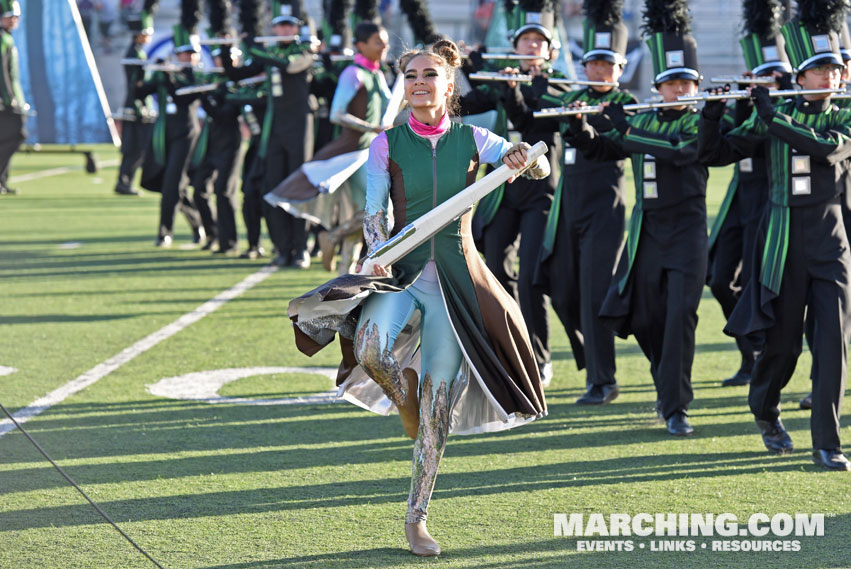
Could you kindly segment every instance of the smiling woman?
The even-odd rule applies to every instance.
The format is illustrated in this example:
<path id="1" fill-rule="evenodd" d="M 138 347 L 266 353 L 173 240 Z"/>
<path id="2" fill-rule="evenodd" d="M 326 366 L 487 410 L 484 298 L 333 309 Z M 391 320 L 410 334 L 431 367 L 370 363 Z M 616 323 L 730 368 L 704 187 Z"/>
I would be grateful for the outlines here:
<path id="1" fill-rule="evenodd" d="M 406 433 L 414 440 L 413 470 L 405 528 L 411 551 L 416 555 L 433 556 L 441 553 L 438 545 L 426 530 L 427 508 L 449 431 L 463 435 L 511 428 L 543 416 L 546 412 L 541 382 L 528 334 L 518 306 L 504 290 L 476 253 L 471 234 L 471 213 L 450 222 L 430 239 L 390 267 L 373 266 L 373 276 L 342 276 L 301 297 L 311 302 L 291 303 L 291 314 L 295 322 L 298 348 L 310 356 L 340 333 L 344 357 L 337 383 L 342 385 L 344 397 L 366 408 L 379 411 L 395 406 L 399 410 Z M 371 253 L 407 224 L 429 212 L 474 182 L 480 163 L 504 163 L 516 169 L 526 165 L 525 144 L 514 145 L 485 129 L 450 121 L 455 91 L 455 71 L 461 62 L 456 44 L 442 39 L 429 50 L 408 52 L 399 61 L 404 74 L 405 94 L 411 109 L 409 122 L 379 134 L 369 147 L 364 233 Z M 292 314 L 293 304 L 311 305 L 311 313 Z M 314 312 L 315 300 L 330 301 Z M 333 312 L 334 301 L 347 307 Z"/>

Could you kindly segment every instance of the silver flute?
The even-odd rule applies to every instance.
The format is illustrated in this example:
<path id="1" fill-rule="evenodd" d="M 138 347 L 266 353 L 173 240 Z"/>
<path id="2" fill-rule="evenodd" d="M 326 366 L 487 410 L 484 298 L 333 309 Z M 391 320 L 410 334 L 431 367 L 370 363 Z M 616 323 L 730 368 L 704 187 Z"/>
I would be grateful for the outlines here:
<path id="1" fill-rule="evenodd" d="M 208 73 L 223 73 L 225 68 L 219 67 L 206 67 L 188 62 L 172 62 L 158 63 L 154 61 L 141 59 L 122 59 L 121 64 L 125 66 L 138 66 L 150 71 L 177 72 L 190 68 L 197 72 Z"/>
<path id="2" fill-rule="evenodd" d="M 213 83 L 188 86 L 180 88 L 175 91 L 175 95 L 185 95 L 209 92 L 214 91 L 222 84 L 228 82 L 215 82 Z M 262 74 L 257 76 L 244 79 L 236 82 L 237 85 L 242 86 L 248 86 L 265 82 L 267 78 L 266 74 Z"/>
<path id="3" fill-rule="evenodd" d="M 776 83 L 777 79 L 769 77 L 757 77 L 735 76 L 721 76 L 719 77 L 711 77 L 710 82 L 714 84 L 731 84 L 735 83 L 742 84 L 767 85 Z"/>
<path id="4" fill-rule="evenodd" d="M 491 53 L 487 52 L 481 54 L 483 60 L 512 60 L 516 61 L 531 60 L 540 60 L 549 61 L 549 56 L 524 55 L 513 53 Z M 462 55 L 462 58 L 469 58 L 469 55 Z"/>
<path id="5" fill-rule="evenodd" d="M 713 101 L 730 99 L 730 100 L 750 98 L 751 96 L 750 92 L 746 90 L 733 90 L 720 93 L 714 93 L 704 92 L 693 95 L 677 97 L 679 102 L 694 102 Z M 789 97 L 811 95 L 838 94 L 847 93 L 845 89 L 798 89 L 772 90 L 768 91 L 769 97 Z"/>
<path id="6" fill-rule="evenodd" d="M 534 118 L 549 118 L 590 114 L 595 114 L 603 112 L 605 107 L 600 105 L 573 108 L 563 107 L 556 107 L 544 109 L 533 113 Z M 685 102 L 679 101 L 673 102 L 652 102 L 629 104 L 623 106 L 624 111 L 642 111 L 661 108 L 679 107 L 696 104 L 696 101 Z"/>
<path id="7" fill-rule="evenodd" d="M 487 81 L 501 81 L 506 82 L 510 81 L 525 82 L 531 82 L 533 78 L 530 74 L 511 74 L 495 72 L 476 72 L 468 75 L 468 79 L 472 80 Z M 548 78 L 548 82 L 552 84 L 574 85 L 587 86 L 606 86 L 615 87 L 620 84 L 616 82 L 593 81 L 585 80 L 578 80 L 563 78 Z"/>

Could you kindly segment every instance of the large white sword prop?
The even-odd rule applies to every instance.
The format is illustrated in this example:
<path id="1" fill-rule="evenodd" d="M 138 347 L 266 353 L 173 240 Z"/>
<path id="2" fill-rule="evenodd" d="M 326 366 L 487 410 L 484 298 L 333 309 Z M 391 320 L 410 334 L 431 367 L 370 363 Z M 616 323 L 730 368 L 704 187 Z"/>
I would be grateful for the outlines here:
<path id="1" fill-rule="evenodd" d="M 364 261 L 360 274 L 372 275 L 374 265 L 390 266 L 430 238 L 450 223 L 463 215 L 477 202 L 504 183 L 512 176 L 518 176 L 537 161 L 537 167 L 549 174 L 550 168 L 546 156 L 547 146 L 542 140 L 526 151 L 527 159 L 527 166 L 521 170 L 514 169 L 504 164 L 489 174 L 409 224 L 393 237 L 379 246 Z"/>

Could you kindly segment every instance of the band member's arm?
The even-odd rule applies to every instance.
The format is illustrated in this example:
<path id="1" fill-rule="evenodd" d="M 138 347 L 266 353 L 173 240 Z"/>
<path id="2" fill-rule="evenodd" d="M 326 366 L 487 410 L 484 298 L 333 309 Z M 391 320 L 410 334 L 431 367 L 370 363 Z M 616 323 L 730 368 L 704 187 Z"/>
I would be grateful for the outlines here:
<path id="1" fill-rule="evenodd" d="M 696 162 L 698 157 L 698 147 L 697 116 L 693 120 L 684 122 L 684 128 L 675 133 L 659 133 L 640 128 L 630 123 L 623 111 L 622 104 L 612 104 L 605 109 L 604 113 L 612 123 L 615 130 L 622 135 L 622 147 L 627 153 L 650 154 L 660 159 L 682 165 Z"/>
<path id="2" fill-rule="evenodd" d="M 262 63 L 275 66 L 281 69 L 282 72 L 289 74 L 298 74 L 312 68 L 314 61 L 313 54 L 306 49 L 290 54 L 279 56 L 258 48 L 253 48 L 250 52 L 252 59 Z"/>
<path id="3" fill-rule="evenodd" d="M 584 114 L 568 119 L 569 130 L 566 134 L 566 141 L 578 149 L 586 159 L 594 161 L 605 161 L 620 160 L 628 157 L 630 153 L 623 148 L 623 136 L 619 131 L 612 129 L 605 133 L 601 133 L 587 121 Z"/>
<path id="4" fill-rule="evenodd" d="M 779 138 L 800 152 L 833 165 L 841 162 L 851 156 L 851 130 L 848 119 L 833 129 L 828 129 L 822 132 L 817 131 L 796 121 L 773 106 L 766 89 L 758 87 L 752 91 L 756 112 L 760 118 L 768 127 L 769 135 Z"/>
<path id="5" fill-rule="evenodd" d="M 239 67 L 234 67 L 230 58 L 226 57 L 222 59 L 223 67 L 228 78 L 233 81 L 237 81 L 259 75 L 265 72 L 265 65 L 260 61 L 253 59 L 253 54 L 263 52 L 260 48 L 253 47 L 249 50 L 250 58 L 245 61 L 245 64 Z"/>
<path id="6" fill-rule="evenodd" d="M 767 128 L 755 112 L 739 126 L 726 133 L 722 133 L 721 116 L 725 110 L 723 102 L 718 101 L 707 102 L 701 114 L 701 118 L 698 124 L 698 160 L 703 164 L 709 166 L 721 166 L 733 163 L 747 157 L 754 156 L 762 145 L 767 133 Z"/>

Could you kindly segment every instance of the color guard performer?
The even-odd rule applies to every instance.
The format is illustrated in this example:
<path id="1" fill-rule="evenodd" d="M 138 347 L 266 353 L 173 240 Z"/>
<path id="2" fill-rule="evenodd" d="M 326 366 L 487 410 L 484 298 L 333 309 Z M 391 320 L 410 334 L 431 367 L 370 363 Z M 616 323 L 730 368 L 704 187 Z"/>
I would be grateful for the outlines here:
<path id="1" fill-rule="evenodd" d="M 842 200 L 851 148 L 851 112 L 833 106 L 828 95 L 803 95 L 774 105 L 766 88 L 757 85 L 750 90 L 756 111 L 743 125 L 722 136 L 717 120 L 722 102 L 708 102 L 703 112 L 700 136 L 701 158 L 714 164 L 726 164 L 761 152 L 768 157 L 769 206 L 761 222 L 753 279 L 748 285 L 724 329 L 730 335 L 761 337 L 763 346 L 753 368 L 748 401 L 767 450 L 781 455 L 793 451 L 793 444 L 780 419 L 780 392 L 792 376 L 801 350 L 805 313 L 812 319 L 813 393 L 811 428 L 814 462 L 830 470 L 851 470 L 851 465 L 841 451 L 839 416 L 845 388 L 847 348 L 851 331 L 851 255 L 842 216 Z M 836 32 L 838 20 L 844 17 L 844 2 L 800 0 L 797 18 L 782 27 L 787 53 L 796 73 L 796 82 L 804 89 L 838 89 L 843 65 Z"/>

